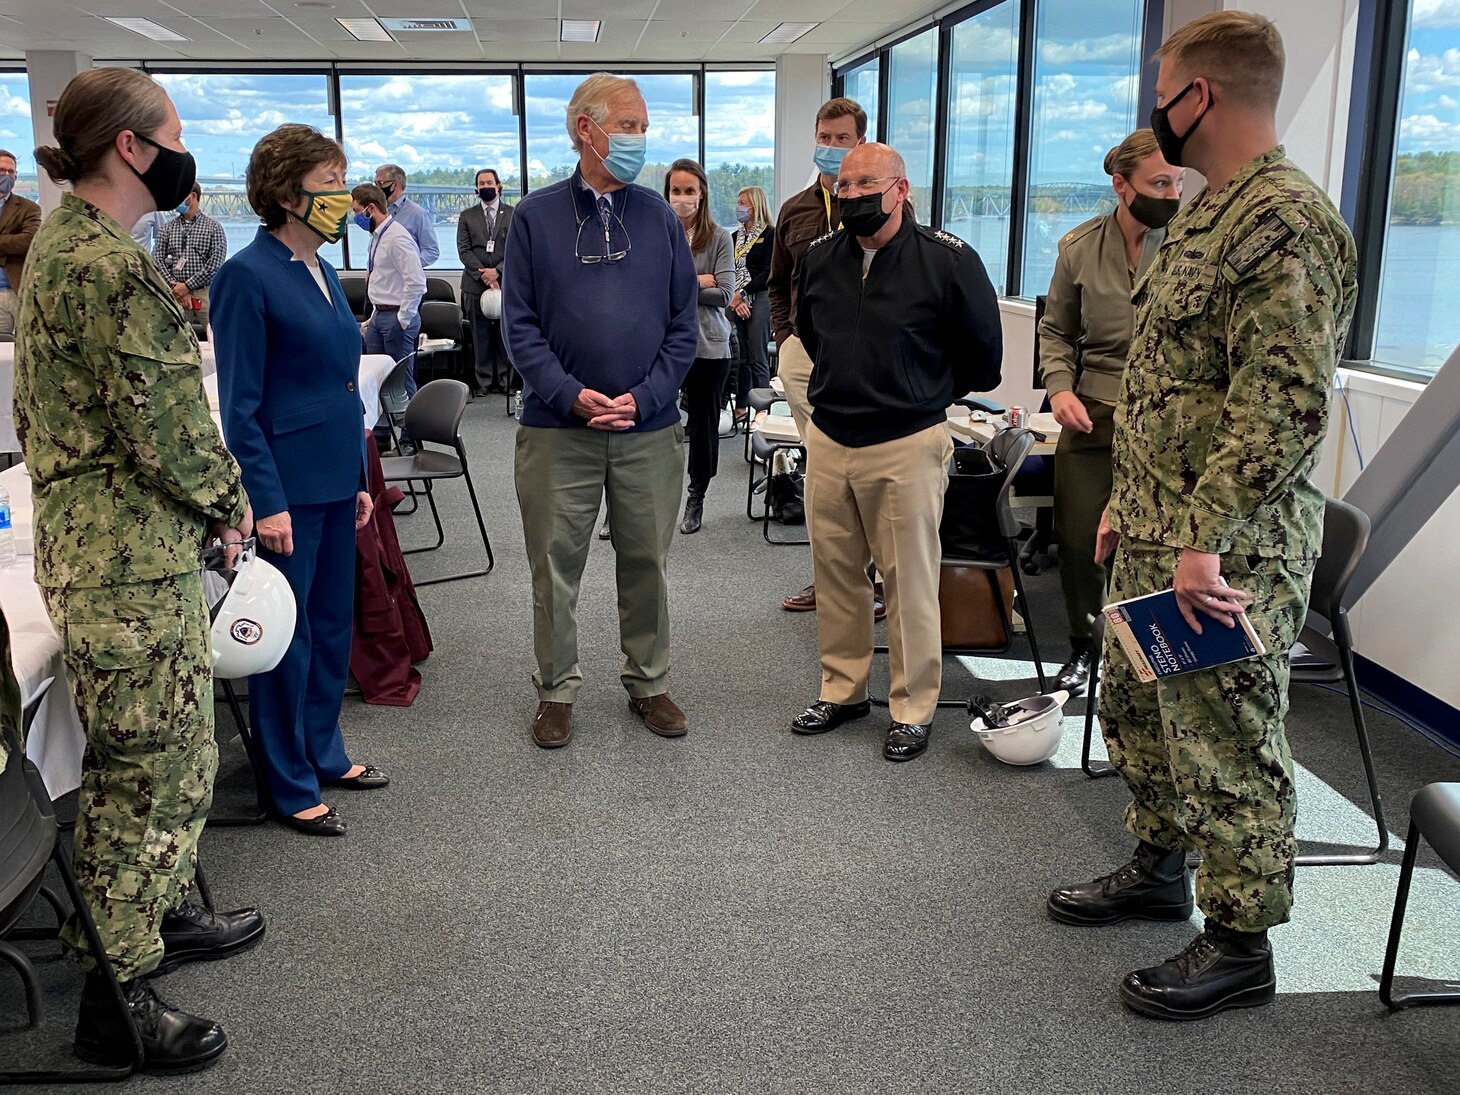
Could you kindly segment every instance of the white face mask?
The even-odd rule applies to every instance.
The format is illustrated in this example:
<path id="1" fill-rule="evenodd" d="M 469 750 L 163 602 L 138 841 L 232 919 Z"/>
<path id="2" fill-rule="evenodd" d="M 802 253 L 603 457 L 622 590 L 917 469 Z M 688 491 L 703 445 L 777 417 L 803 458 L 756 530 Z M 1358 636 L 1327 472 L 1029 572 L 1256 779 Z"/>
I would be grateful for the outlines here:
<path id="1" fill-rule="evenodd" d="M 699 207 L 700 202 L 698 198 L 673 197 L 668 201 L 677 216 L 684 218 L 692 217 Z"/>

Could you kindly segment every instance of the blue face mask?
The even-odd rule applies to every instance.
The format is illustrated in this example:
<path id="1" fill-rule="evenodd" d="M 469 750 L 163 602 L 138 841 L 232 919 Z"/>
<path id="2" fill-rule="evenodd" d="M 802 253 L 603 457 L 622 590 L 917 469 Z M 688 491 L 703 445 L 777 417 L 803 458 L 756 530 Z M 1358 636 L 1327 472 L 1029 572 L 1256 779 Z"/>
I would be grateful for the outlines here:
<path id="1" fill-rule="evenodd" d="M 175 210 L 177 214 L 181 215 L 186 213 L 188 209 L 188 202 L 182 202 Z"/>
<path id="2" fill-rule="evenodd" d="M 354 215 L 353 219 L 355 223 L 359 228 L 368 233 L 373 232 L 373 225 L 371 219 L 367 213 L 359 213 Z"/>
<path id="3" fill-rule="evenodd" d="M 637 178 L 643 167 L 646 158 L 647 138 L 645 134 L 609 134 L 594 123 L 597 128 L 608 137 L 609 147 L 609 156 L 601 158 L 606 168 L 618 181 L 626 184 L 631 183 Z"/>
<path id="4" fill-rule="evenodd" d="M 818 144 L 815 149 L 814 158 L 815 167 L 824 175 L 836 176 L 843 161 L 850 149 L 845 147 L 825 146 Z"/>
<path id="5" fill-rule="evenodd" d="M 737 221 L 741 224 L 745 224 L 749 222 L 751 212 L 749 208 L 737 205 L 735 214 Z"/>

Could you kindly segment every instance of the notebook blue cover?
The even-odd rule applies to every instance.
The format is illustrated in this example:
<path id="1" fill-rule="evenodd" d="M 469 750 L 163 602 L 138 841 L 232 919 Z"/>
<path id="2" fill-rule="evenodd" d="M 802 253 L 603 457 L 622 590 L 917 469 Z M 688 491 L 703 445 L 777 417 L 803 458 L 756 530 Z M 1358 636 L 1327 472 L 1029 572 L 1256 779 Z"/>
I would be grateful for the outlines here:
<path id="1" fill-rule="evenodd" d="M 1198 636 L 1181 614 L 1173 588 L 1104 606 L 1106 626 L 1112 630 L 1140 680 L 1145 682 L 1264 654 L 1266 650 L 1245 614 L 1234 617 L 1237 626 L 1230 628 L 1207 616 L 1202 619 L 1202 632 Z"/>

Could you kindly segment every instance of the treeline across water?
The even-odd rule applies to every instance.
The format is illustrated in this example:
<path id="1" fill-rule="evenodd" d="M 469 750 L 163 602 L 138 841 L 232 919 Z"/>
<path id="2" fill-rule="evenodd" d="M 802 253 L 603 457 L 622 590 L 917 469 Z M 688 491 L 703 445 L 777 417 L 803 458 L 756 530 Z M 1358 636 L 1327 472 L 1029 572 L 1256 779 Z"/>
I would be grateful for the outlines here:
<path id="1" fill-rule="evenodd" d="M 1440 153 L 1430 152 L 1400 155 L 1396 159 L 1389 223 L 1404 225 L 1460 225 L 1460 150 Z"/>

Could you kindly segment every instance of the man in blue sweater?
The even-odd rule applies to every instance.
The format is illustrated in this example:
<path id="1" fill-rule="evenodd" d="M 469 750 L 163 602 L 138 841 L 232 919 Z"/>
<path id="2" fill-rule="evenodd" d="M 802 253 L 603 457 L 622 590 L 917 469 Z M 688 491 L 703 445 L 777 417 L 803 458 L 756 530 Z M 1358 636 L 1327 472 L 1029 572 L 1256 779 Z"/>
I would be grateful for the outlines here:
<path id="1" fill-rule="evenodd" d="M 533 740 L 544 749 L 565 746 L 571 737 L 571 708 L 583 681 L 578 661 L 575 612 L 581 578 L 605 488 L 608 494 L 616 562 L 621 643 L 626 660 L 621 676 L 631 706 L 652 732 L 668 738 L 686 734 L 687 718 L 668 696 L 669 645 L 666 566 L 683 478 L 683 440 L 676 397 L 696 351 L 698 283 L 683 227 L 657 192 L 634 184 L 644 161 L 648 115 L 636 82 L 601 72 L 584 80 L 568 104 L 565 121 L 580 163 L 571 178 L 528 195 L 518 206 L 507 239 L 514 275 L 504 283 L 503 324 L 512 358 L 524 382 L 524 404 L 516 447 L 515 476 L 533 585 L 537 704 Z"/>

